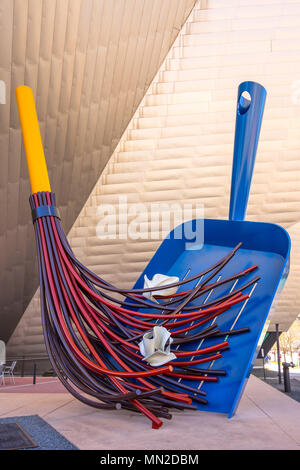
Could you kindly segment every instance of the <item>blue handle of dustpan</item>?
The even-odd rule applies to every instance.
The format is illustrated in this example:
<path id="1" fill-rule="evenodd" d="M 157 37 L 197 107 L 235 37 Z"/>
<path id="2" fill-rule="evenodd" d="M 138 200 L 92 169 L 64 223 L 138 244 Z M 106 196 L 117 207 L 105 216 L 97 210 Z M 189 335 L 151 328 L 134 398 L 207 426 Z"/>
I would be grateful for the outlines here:
<path id="1" fill-rule="evenodd" d="M 262 120 L 266 96 L 266 89 L 261 85 L 252 81 L 247 81 L 240 84 L 238 89 L 237 108 L 235 134 L 231 189 L 229 216 L 229 220 L 244 220 L 246 212 L 251 183 Z"/>

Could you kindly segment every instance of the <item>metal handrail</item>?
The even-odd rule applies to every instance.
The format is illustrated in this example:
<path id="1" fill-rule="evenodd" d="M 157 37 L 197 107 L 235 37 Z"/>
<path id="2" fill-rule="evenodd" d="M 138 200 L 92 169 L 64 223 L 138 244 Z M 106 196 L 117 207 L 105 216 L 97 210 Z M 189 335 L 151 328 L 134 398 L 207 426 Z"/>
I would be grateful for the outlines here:
<path id="1" fill-rule="evenodd" d="M 21 369 L 20 376 L 24 378 L 25 372 L 25 362 L 33 362 L 33 370 L 32 374 L 33 380 L 33 384 L 36 384 L 37 367 L 36 363 L 40 360 L 48 360 L 50 363 L 49 358 L 49 357 L 46 353 L 42 355 L 30 356 L 24 356 L 26 355 L 20 356 L 11 356 L 6 358 L 6 363 L 14 361 L 21 362 Z"/>
<path id="2" fill-rule="evenodd" d="M 49 359 L 49 356 L 47 355 L 35 356 L 31 357 L 25 356 L 14 356 L 6 358 L 6 362 L 10 362 L 15 360 L 18 361 L 27 361 L 34 360 L 45 359 Z"/>

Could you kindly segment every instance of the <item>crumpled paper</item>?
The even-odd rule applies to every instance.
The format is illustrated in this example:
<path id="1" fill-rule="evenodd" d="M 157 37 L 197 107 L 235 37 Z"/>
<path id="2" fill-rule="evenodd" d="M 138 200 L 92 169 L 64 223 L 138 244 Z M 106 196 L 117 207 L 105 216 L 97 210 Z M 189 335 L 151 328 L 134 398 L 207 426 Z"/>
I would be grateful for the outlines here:
<path id="1" fill-rule="evenodd" d="M 144 288 L 154 288 L 160 286 L 167 286 L 174 283 L 179 282 L 179 278 L 175 276 L 169 276 L 157 273 L 153 277 L 151 281 L 145 274 L 144 277 Z M 143 295 L 149 299 L 155 301 L 154 296 L 159 294 L 164 295 L 171 295 L 177 293 L 178 286 L 177 286 L 166 289 L 155 291 L 144 292 Z"/>
<path id="2" fill-rule="evenodd" d="M 144 358 L 143 360 L 147 362 L 152 366 L 160 366 L 172 360 L 176 359 L 176 355 L 170 351 L 170 346 L 173 341 L 168 330 L 161 326 L 155 326 L 152 330 L 145 333 L 142 340 L 139 344 L 140 351 Z"/>

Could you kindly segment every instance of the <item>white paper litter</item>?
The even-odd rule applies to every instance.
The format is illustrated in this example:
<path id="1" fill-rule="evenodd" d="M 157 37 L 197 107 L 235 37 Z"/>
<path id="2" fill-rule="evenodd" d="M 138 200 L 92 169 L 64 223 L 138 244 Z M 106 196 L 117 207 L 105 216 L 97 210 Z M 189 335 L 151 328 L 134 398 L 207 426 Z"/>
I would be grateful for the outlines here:
<path id="1" fill-rule="evenodd" d="M 143 360 L 147 362 L 152 366 L 160 366 L 172 360 L 176 359 L 176 355 L 170 351 L 170 346 L 173 341 L 168 330 L 161 326 L 155 326 L 153 330 L 149 331 L 143 335 L 143 340 L 139 344 L 140 351 L 144 358 Z M 167 341 L 169 343 L 166 345 Z"/>
<path id="2" fill-rule="evenodd" d="M 144 289 L 147 288 L 154 288 L 160 286 L 167 286 L 174 283 L 179 282 L 179 278 L 175 276 L 169 276 L 157 273 L 153 277 L 151 281 L 147 276 L 148 275 L 144 275 Z M 154 301 L 155 301 L 154 296 L 159 294 L 164 295 L 171 295 L 176 293 L 179 286 L 175 286 L 168 289 L 166 289 L 155 291 L 156 290 L 143 293 L 144 296 Z"/>

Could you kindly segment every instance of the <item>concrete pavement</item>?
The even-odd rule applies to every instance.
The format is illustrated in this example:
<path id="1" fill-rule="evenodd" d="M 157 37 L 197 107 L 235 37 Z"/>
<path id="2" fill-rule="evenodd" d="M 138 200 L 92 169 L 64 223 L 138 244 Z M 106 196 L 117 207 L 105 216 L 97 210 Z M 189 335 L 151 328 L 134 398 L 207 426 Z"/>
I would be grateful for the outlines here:
<path id="1" fill-rule="evenodd" d="M 236 416 L 229 420 L 225 415 L 205 412 L 173 412 L 173 419 L 165 422 L 160 430 L 152 430 L 150 424 L 145 417 L 126 411 L 117 411 L 95 410 L 79 402 L 67 393 L 35 393 L 33 398 L 31 393 L 2 393 L 0 397 L 0 417 L 17 416 L 38 414 L 80 449 L 152 449 L 159 450 L 176 449 L 180 450 L 193 449 L 199 450 L 206 449 L 300 449 L 300 404 L 271 387 L 256 377 L 251 376 Z"/>

